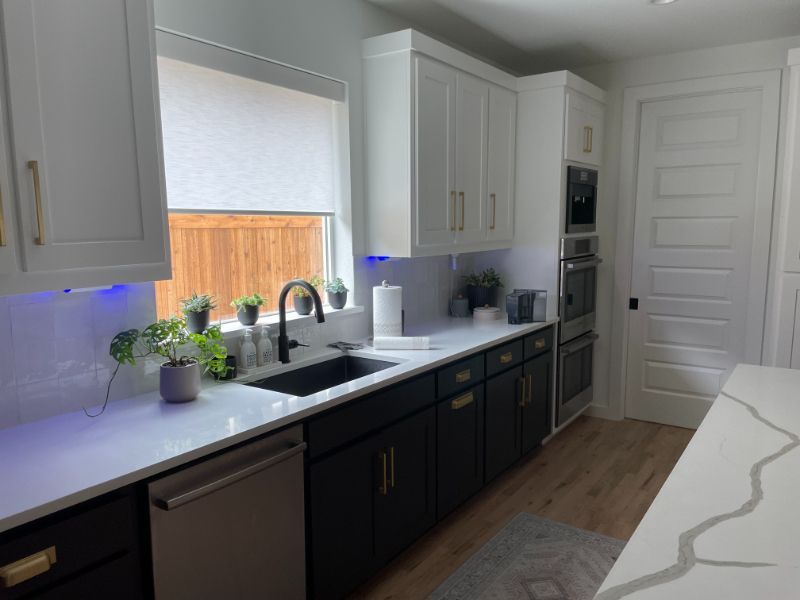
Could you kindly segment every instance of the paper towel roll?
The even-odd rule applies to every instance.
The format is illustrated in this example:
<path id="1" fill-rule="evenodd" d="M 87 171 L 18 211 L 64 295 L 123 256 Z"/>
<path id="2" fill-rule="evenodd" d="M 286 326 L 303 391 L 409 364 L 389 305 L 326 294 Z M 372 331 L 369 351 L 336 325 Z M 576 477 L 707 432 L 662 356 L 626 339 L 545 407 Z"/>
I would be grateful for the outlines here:
<path id="1" fill-rule="evenodd" d="M 402 286 L 390 286 L 385 280 L 382 285 L 373 287 L 373 336 L 378 337 L 402 336 Z"/>
<path id="2" fill-rule="evenodd" d="M 373 342 L 373 346 L 375 350 L 428 350 L 430 347 L 430 341 L 428 336 L 420 336 L 418 337 L 374 337 Z"/>

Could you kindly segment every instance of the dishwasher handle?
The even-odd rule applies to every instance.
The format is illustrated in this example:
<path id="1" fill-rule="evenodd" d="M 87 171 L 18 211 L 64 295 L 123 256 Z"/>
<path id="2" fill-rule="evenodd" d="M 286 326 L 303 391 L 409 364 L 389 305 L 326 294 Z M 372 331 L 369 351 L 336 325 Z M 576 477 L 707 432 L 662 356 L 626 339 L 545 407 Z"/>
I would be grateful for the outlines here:
<path id="1" fill-rule="evenodd" d="M 168 511 L 176 509 L 188 503 L 203 497 L 284 461 L 304 451 L 307 447 L 307 442 L 299 442 L 285 450 L 264 460 L 260 461 L 212 482 L 168 498 L 153 498 L 152 503 L 160 509 Z"/>

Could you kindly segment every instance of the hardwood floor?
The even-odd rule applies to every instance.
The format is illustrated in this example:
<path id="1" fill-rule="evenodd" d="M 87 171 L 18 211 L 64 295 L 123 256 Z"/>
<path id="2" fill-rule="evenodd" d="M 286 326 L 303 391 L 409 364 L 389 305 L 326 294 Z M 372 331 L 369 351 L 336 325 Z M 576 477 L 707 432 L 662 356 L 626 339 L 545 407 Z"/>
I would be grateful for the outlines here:
<path id="1" fill-rule="evenodd" d="M 625 540 L 630 537 L 693 434 L 692 430 L 630 420 L 610 421 L 582 416 L 544 447 L 521 461 L 441 522 L 351 596 L 360 599 L 423 599 L 519 512 L 528 512 L 571 525 Z"/>

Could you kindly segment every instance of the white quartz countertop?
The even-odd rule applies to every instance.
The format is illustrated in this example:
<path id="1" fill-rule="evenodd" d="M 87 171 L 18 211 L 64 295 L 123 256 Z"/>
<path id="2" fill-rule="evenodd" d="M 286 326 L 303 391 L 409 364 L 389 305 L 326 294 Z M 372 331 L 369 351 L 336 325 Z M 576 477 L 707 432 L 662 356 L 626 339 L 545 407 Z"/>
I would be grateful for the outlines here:
<path id="1" fill-rule="evenodd" d="M 481 324 L 470 319 L 449 319 L 413 328 L 407 335 L 430 335 L 431 349 L 424 351 L 375 351 L 369 347 L 351 354 L 380 358 L 399 363 L 385 370 L 307 397 L 297 397 L 233 383 L 213 384 L 203 390 L 197 400 L 184 404 L 167 404 L 154 392 L 111 403 L 103 416 L 91 419 L 79 411 L 0 431 L 0 532 L 4 531 L 120 487 L 141 480 L 256 436 L 279 428 L 460 358 L 548 326 L 556 321 L 509 326 L 505 320 Z M 289 365 L 296 368 L 341 354 L 338 350 L 323 349 Z"/>
<path id="2" fill-rule="evenodd" d="M 800 598 L 800 521 L 797 517 L 800 493 L 800 371 L 739 364 L 734 371 L 597 594 L 596 600 L 629 599 L 634 600 L 749 599 L 791 600 Z"/>

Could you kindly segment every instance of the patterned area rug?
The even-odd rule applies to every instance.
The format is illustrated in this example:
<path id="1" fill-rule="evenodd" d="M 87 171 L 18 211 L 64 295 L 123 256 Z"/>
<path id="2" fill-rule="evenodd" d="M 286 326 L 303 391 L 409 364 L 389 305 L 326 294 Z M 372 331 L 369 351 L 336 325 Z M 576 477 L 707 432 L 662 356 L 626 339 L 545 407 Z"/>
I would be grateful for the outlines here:
<path id="1" fill-rule="evenodd" d="M 428 600 L 591 600 L 626 544 L 622 541 L 558 523 L 526 513 L 520 513 L 434 591 Z"/>

